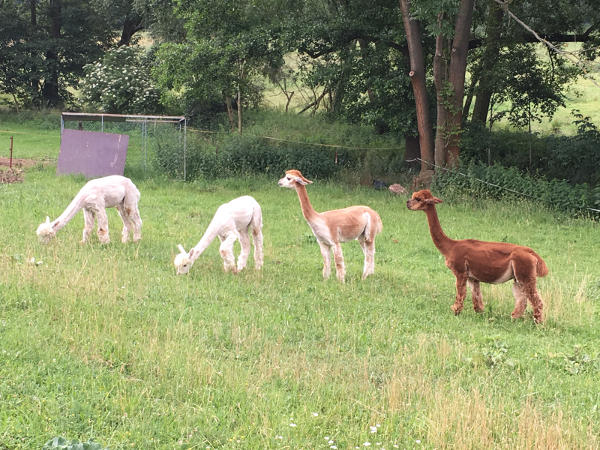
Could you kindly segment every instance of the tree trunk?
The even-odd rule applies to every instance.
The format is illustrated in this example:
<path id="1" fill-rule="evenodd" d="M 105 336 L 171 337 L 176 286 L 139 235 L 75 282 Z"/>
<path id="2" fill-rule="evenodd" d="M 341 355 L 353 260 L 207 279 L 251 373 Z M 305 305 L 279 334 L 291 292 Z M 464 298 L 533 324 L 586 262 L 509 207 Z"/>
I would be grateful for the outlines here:
<path id="1" fill-rule="evenodd" d="M 438 127 L 436 131 L 436 142 L 435 157 L 436 163 L 453 167 L 458 165 L 460 137 L 462 126 L 462 114 L 465 77 L 470 31 L 473 13 L 474 0 L 461 0 L 455 23 L 454 35 L 449 54 L 449 62 L 447 76 L 441 70 L 447 64 L 441 59 L 445 56 L 442 48 L 446 39 L 441 35 L 436 38 L 436 54 L 434 59 L 438 59 L 438 73 L 436 73 L 434 61 L 434 70 L 438 102 Z M 437 18 L 441 21 L 442 15 Z"/>
<path id="2" fill-rule="evenodd" d="M 435 147 L 434 160 L 437 167 L 444 167 L 446 159 L 447 136 L 446 129 L 448 113 L 446 105 L 450 102 L 447 97 L 448 75 L 448 62 L 449 44 L 448 40 L 441 35 L 436 37 L 436 46 L 433 63 L 434 82 L 436 91 L 436 98 L 437 126 L 435 138 Z M 441 13 L 438 18 L 438 22 L 442 22 L 443 17 Z"/>
<path id="3" fill-rule="evenodd" d="M 434 147 L 432 125 L 427 94 L 425 76 L 425 66 L 423 53 L 421 32 L 419 22 L 410 17 L 410 0 L 400 0 L 400 6 L 408 45 L 410 62 L 410 70 L 409 74 L 414 93 L 417 118 L 417 124 L 419 136 L 419 143 L 421 162 L 421 172 L 431 169 L 431 165 L 433 162 L 433 151 Z"/>
<path id="4" fill-rule="evenodd" d="M 480 122 L 485 125 L 490 107 L 490 101 L 494 91 L 494 71 L 500 51 L 501 43 L 501 29 L 503 12 L 500 6 L 495 2 L 490 2 L 490 10 L 486 24 L 487 36 L 480 67 L 480 81 L 473 110 L 472 121 Z"/>
<path id="5" fill-rule="evenodd" d="M 62 0 L 50 0 L 48 8 L 48 15 L 50 22 L 50 38 L 54 42 L 45 53 L 47 67 L 48 67 L 42 88 L 42 95 L 47 107 L 52 107 L 60 105 L 61 101 L 59 93 L 59 55 L 55 49 L 60 38 L 60 33 L 62 25 Z"/>
<path id="6" fill-rule="evenodd" d="M 37 0 L 29 0 L 30 10 L 30 19 L 31 25 L 35 28 L 37 25 Z"/>
<path id="7" fill-rule="evenodd" d="M 142 23 L 144 19 L 139 15 L 130 11 L 127 14 L 124 21 L 122 30 L 121 37 L 117 45 L 119 46 L 126 46 L 131 44 L 131 40 L 134 34 L 144 28 Z"/>
<path id="8" fill-rule="evenodd" d="M 230 124 L 230 128 L 232 132 L 235 130 L 232 102 L 231 96 L 227 95 L 225 95 L 225 102 L 227 111 L 228 119 Z"/>
<path id="9" fill-rule="evenodd" d="M 462 129 L 462 111 L 464 95 L 465 79 L 469 41 L 475 0 L 461 0 L 460 6 L 455 25 L 455 30 L 451 53 L 449 79 L 453 93 L 452 98 L 452 104 L 449 119 L 449 128 L 451 132 L 449 138 L 448 150 L 446 157 L 446 164 L 452 167 L 456 167 L 459 162 L 459 154 L 460 136 Z"/>

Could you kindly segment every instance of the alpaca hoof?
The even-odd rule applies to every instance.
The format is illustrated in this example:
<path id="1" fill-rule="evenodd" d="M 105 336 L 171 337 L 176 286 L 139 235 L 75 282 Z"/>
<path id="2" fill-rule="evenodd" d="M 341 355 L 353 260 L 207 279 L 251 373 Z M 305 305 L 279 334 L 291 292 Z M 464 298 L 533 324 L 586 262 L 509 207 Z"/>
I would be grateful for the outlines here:
<path id="1" fill-rule="evenodd" d="M 482 313 L 484 311 L 484 307 L 482 306 L 476 306 L 478 307 L 474 307 L 474 311 L 477 313 Z"/>
<path id="2" fill-rule="evenodd" d="M 463 308 L 457 305 L 453 304 L 451 307 L 451 309 L 454 313 L 454 315 L 458 315 L 461 313 L 462 309 Z"/>
<path id="3" fill-rule="evenodd" d="M 521 318 L 523 313 L 518 313 L 512 312 L 511 314 L 511 318 L 513 319 L 517 319 Z"/>

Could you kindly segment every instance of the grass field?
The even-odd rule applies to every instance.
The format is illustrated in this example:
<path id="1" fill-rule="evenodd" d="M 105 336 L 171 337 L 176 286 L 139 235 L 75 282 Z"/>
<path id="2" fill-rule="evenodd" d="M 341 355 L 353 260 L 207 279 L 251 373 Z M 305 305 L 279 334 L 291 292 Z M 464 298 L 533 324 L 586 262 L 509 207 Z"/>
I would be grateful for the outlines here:
<path id="1" fill-rule="evenodd" d="M 135 180 L 142 194 L 143 240 L 138 244 L 120 244 L 120 222 L 115 211 L 109 211 L 112 244 L 101 246 L 95 236 L 88 245 L 79 245 L 83 220 L 80 213 L 48 246 L 36 242 L 35 228 L 47 215 L 58 216 L 84 182 L 81 177 L 55 177 L 53 166 L 28 170 L 24 183 L 0 186 L 0 449 L 38 448 L 55 436 L 85 441 L 92 439 L 111 448 L 568 448 L 600 447 L 600 337 L 598 329 L 600 286 L 597 251 L 600 241 L 597 223 L 558 216 L 526 203 L 448 200 L 437 207 L 442 225 L 450 236 L 517 242 L 535 248 L 547 261 L 551 273 L 538 283 L 547 308 L 544 325 L 534 325 L 530 308 L 523 320 L 510 319 L 513 302 L 510 285 L 483 286 L 485 312 L 477 315 L 468 305 L 459 317 L 451 315 L 455 281 L 431 241 L 424 213 L 407 211 L 404 199 L 384 192 L 317 181 L 308 190 L 317 211 L 362 203 L 379 210 L 385 229 L 377 239 L 376 274 L 361 282 L 362 254 L 356 242 L 344 244 L 347 284 L 322 280 L 320 251 L 301 214 L 295 192 L 278 188 L 275 179 L 256 177 L 184 184 L 157 179 Z M 254 195 L 264 209 L 265 267 L 257 274 L 251 258 L 248 269 L 236 276 L 223 273 L 216 242 L 200 257 L 188 276 L 176 276 L 172 264 L 178 242 L 188 247 L 198 241 L 218 205 L 244 193 Z"/>
<path id="2" fill-rule="evenodd" d="M 477 315 L 468 304 L 458 318 L 449 311 L 454 298 L 454 279 L 431 240 L 424 213 L 407 211 L 404 198 L 380 191 L 316 180 L 308 190 L 317 211 L 365 203 L 380 212 L 385 228 L 377 240 L 376 274 L 361 282 L 362 253 L 357 242 L 344 244 L 348 281 L 322 280 L 320 251 L 300 211 L 295 192 L 276 187 L 277 177 L 253 176 L 209 182 L 180 183 L 158 177 L 139 178 L 139 164 L 125 168 L 141 190 L 140 210 L 144 222 L 142 242 L 124 245 L 119 242 L 121 225 L 115 210 L 109 212 L 112 243 L 101 246 L 94 235 L 89 244 L 79 245 L 83 221 L 81 213 L 47 246 L 36 241 L 35 228 L 46 216 L 57 217 L 84 183 L 83 177 L 56 177 L 55 164 L 59 145 L 58 116 L 0 123 L 0 138 L 15 135 L 15 157 L 46 161 L 46 165 L 27 169 L 24 182 L 0 187 L 0 449 L 37 448 L 56 436 L 87 441 L 92 439 L 110 448 L 416 448 L 598 448 L 600 444 L 600 334 L 598 330 L 600 287 L 597 250 L 600 243 L 598 223 L 564 217 L 527 202 L 499 202 L 448 197 L 437 209 L 448 236 L 514 242 L 533 247 L 547 262 L 551 273 L 538 284 L 546 305 L 546 323 L 534 325 L 530 307 L 524 319 L 511 320 L 513 301 L 510 285 L 483 285 L 485 312 Z M 223 274 L 217 243 L 212 243 L 187 276 L 176 276 L 172 263 L 178 242 L 188 247 L 197 243 L 218 205 L 242 194 L 252 194 L 264 208 L 265 266 L 259 274 L 250 266 L 239 275 Z M 132 136 L 132 155 L 139 160 L 139 142 Z"/>

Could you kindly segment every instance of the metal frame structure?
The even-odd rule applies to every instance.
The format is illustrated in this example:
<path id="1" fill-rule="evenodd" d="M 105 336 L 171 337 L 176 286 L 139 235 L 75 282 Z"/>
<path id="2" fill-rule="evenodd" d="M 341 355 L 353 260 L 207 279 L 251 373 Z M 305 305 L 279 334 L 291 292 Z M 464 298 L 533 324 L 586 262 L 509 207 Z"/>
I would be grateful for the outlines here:
<path id="1" fill-rule="evenodd" d="M 78 122 L 89 121 L 101 121 L 101 131 L 104 132 L 104 122 L 132 122 L 141 123 L 142 135 L 142 148 L 144 152 L 144 169 L 146 169 L 147 157 L 148 122 L 155 123 L 173 123 L 178 124 L 180 131 L 183 131 L 183 179 L 186 180 L 186 162 L 187 140 L 187 118 L 183 116 L 140 115 L 112 114 L 95 113 L 61 112 L 61 136 L 64 129 L 64 125 L 65 121 L 74 121 Z"/>

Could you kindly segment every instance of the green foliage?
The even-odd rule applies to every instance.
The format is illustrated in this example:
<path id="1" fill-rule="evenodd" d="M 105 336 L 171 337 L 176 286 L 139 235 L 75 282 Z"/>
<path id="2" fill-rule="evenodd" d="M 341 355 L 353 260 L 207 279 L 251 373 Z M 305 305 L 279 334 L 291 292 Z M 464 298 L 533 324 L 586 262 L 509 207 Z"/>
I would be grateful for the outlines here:
<path id="1" fill-rule="evenodd" d="M 522 171 L 527 171 L 533 174 L 539 173 L 549 179 L 567 180 L 570 184 L 579 184 L 586 183 L 592 186 L 600 186 L 600 173 L 597 169 L 600 165 L 600 154 L 597 150 L 600 146 L 600 134 L 589 118 L 575 112 L 575 123 L 578 129 L 576 136 L 562 136 L 558 135 L 540 136 L 522 132 L 504 130 L 491 132 L 485 128 L 474 124 L 466 128 L 461 140 L 461 159 L 466 160 L 473 160 L 490 164 L 499 164 L 509 167 L 515 167 Z"/>
<path id="2" fill-rule="evenodd" d="M 82 101 L 91 108 L 102 112 L 127 114 L 144 113 L 148 114 L 158 112 L 159 95 L 150 78 L 150 69 L 151 61 L 142 48 L 124 46 L 106 51 L 100 61 L 84 66 L 85 76 L 80 84 Z"/>
<path id="3" fill-rule="evenodd" d="M 366 171 L 374 176 L 394 175 L 401 171 L 403 162 L 403 147 L 392 134 L 374 136 L 369 127 L 360 127 L 328 121 L 324 116 L 315 117 L 299 116 L 278 112 L 249 111 L 245 134 L 221 132 L 198 133 L 191 129 L 188 133 L 188 144 L 186 154 L 186 169 L 187 179 L 224 177 L 241 174 L 262 173 L 280 175 L 287 169 L 298 168 L 308 177 L 329 178 L 343 170 Z M 183 178 L 183 147 L 180 139 L 166 131 L 154 133 L 152 140 L 155 146 L 154 168 L 160 172 L 176 178 Z"/>
<path id="4" fill-rule="evenodd" d="M 344 150 L 338 150 L 336 163 L 336 151 L 306 143 L 279 142 L 259 137 L 231 134 L 221 135 L 217 143 L 213 143 L 197 139 L 191 140 L 188 146 L 186 164 L 187 180 L 200 177 L 212 179 L 236 175 L 265 173 L 279 176 L 290 168 L 296 168 L 302 171 L 307 177 L 330 178 L 342 169 L 355 168 L 359 165 L 360 153 Z M 182 178 L 183 152 L 181 146 L 168 139 L 158 138 L 156 151 L 155 168 L 171 176 Z"/>
<path id="5" fill-rule="evenodd" d="M 98 443 L 91 440 L 85 442 L 81 442 L 77 440 L 68 441 L 68 440 L 62 437 L 55 437 L 44 444 L 42 450 L 105 450 L 105 447 Z"/>
<path id="6" fill-rule="evenodd" d="M 489 166 L 480 162 L 472 161 L 455 171 L 438 171 L 434 179 L 434 188 L 449 194 L 456 194 L 470 196 L 476 198 L 492 198 L 496 199 L 511 198 L 529 198 L 544 205 L 549 208 L 565 213 L 577 215 L 588 215 L 596 217 L 600 217 L 598 213 L 587 208 L 598 209 L 600 206 L 598 199 L 598 189 L 590 189 L 587 184 L 572 185 L 563 180 L 548 180 L 542 177 L 535 177 L 524 173 L 513 167 L 508 168 L 497 164 Z"/>
<path id="7" fill-rule="evenodd" d="M 67 88 L 76 87 L 82 74 L 84 65 L 97 59 L 115 38 L 115 27 L 103 13 L 99 3 L 64 0 L 60 2 L 2 2 L 0 8 L 0 91 L 13 95 L 21 105 L 41 107 L 54 107 L 72 101 L 72 92 Z"/>

